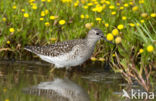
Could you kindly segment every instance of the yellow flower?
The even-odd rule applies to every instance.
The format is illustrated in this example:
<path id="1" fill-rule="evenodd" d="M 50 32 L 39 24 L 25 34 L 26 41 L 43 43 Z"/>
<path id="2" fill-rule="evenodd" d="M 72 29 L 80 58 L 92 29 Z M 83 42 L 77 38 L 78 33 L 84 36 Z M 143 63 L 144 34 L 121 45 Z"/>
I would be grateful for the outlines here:
<path id="1" fill-rule="evenodd" d="M 88 9 L 88 6 L 83 6 L 84 9 Z"/>
<path id="2" fill-rule="evenodd" d="M 71 0 L 60 0 L 64 3 L 71 3 L 73 1 Z"/>
<path id="3" fill-rule="evenodd" d="M 45 2 L 47 0 L 42 0 L 40 1 Z"/>
<path id="4" fill-rule="evenodd" d="M 107 40 L 112 41 L 114 38 L 114 36 L 110 33 L 108 33 L 107 36 Z"/>
<path id="5" fill-rule="evenodd" d="M 115 15 L 117 13 L 114 11 L 110 14 Z"/>
<path id="6" fill-rule="evenodd" d="M 146 22 L 142 19 L 142 20 L 139 21 L 142 23 Z"/>
<path id="7" fill-rule="evenodd" d="M 149 15 L 147 13 L 143 13 L 140 15 L 144 18 L 145 18 Z"/>
<path id="8" fill-rule="evenodd" d="M 120 33 L 119 32 L 118 29 L 113 29 L 112 32 L 113 35 L 116 36 Z"/>
<path id="9" fill-rule="evenodd" d="M 133 11 L 137 11 L 138 10 L 138 6 L 134 6 L 132 9 Z"/>
<path id="10" fill-rule="evenodd" d="M 7 44 L 10 44 L 10 41 L 7 41 Z"/>
<path id="11" fill-rule="evenodd" d="M 59 23 L 61 25 L 63 25 L 67 22 L 64 20 L 60 20 Z"/>
<path id="12" fill-rule="evenodd" d="M 112 5 L 109 6 L 110 9 L 114 9 L 115 7 Z"/>
<path id="13" fill-rule="evenodd" d="M 116 27 L 120 30 L 122 30 L 124 27 L 124 25 L 121 24 Z"/>
<path id="14" fill-rule="evenodd" d="M 120 3 L 115 4 L 118 6 L 120 6 Z"/>
<path id="15" fill-rule="evenodd" d="M 80 16 L 81 19 L 84 19 L 85 17 L 82 13 Z"/>
<path id="16" fill-rule="evenodd" d="M 47 2 L 51 2 L 53 0 L 47 0 Z"/>
<path id="17" fill-rule="evenodd" d="M 148 45 L 147 48 L 148 53 L 149 52 L 153 52 L 154 51 L 154 47 L 152 45 Z"/>
<path id="18" fill-rule="evenodd" d="M 97 16 L 96 21 L 101 21 L 102 19 L 98 17 Z"/>
<path id="19" fill-rule="evenodd" d="M 132 27 L 135 27 L 135 24 L 132 23 L 128 24 Z"/>
<path id="20" fill-rule="evenodd" d="M 121 43 L 122 40 L 121 37 L 116 37 L 115 40 L 116 45 L 117 44 Z"/>
<path id="21" fill-rule="evenodd" d="M 45 16 L 45 12 L 43 11 L 41 11 L 41 15 L 42 17 Z"/>
<path id="22" fill-rule="evenodd" d="M 45 18 L 40 18 L 40 21 L 43 21 L 44 19 Z"/>
<path id="23" fill-rule="evenodd" d="M 140 54 L 144 52 L 145 51 L 141 48 L 139 51 Z"/>
<path id="24" fill-rule="evenodd" d="M 129 2 L 130 5 L 133 5 L 133 2 Z"/>
<path id="25" fill-rule="evenodd" d="M 122 6 L 121 5 L 120 10 L 123 10 L 125 8 Z"/>
<path id="26" fill-rule="evenodd" d="M 26 9 L 21 9 L 22 12 L 26 11 L 24 10 Z"/>
<path id="27" fill-rule="evenodd" d="M 89 3 L 86 5 L 91 6 L 93 5 L 93 3 Z"/>
<path id="28" fill-rule="evenodd" d="M 45 26 L 48 26 L 46 27 L 50 26 L 50 23 L 49 22 L 45 22 Z"/>
<path id="29" fill-rule="evenodd" d="M 98 59 L 94 57 L 89 58 L 93 61 L 96 61 Z"/>
<path id="30" fill-rule="evenodd" d="M 114 57 L 117 55 L 113 54 L 111 55 Z"/>
<path id="31" fill-rule="evenodd" d="M 144 3 L 144 0 L 139 0 L 139 3 L 142 4 Z"/>
<path id="32" fill-rule="evenodd" d="M 85 17 L 87 20 L 89 17 L 88 13 Z"/>
<path id="33" fill-rule="evenodd" d="M 74 5 L 76 7 L 80 4 L 77 2 L 75 2 Z"/>
<path id="34" fill-rule="evenodd" d="M 6 20 L 5 16 L 4 18 L 3 16 L 2 21 L 5 22 Z"/>
<path id="35" fill-rule="evenodd" d="M 156 17 L 156 13 L 152 13 L 151 16 L 152 17 Z"/>
<path id="36" fill-rule="evenodd" d="M 24 13 L 24 17 L 27 18 L 29 17 L 29 14 L 28 13 Z"/>
<path id="37" fill-rule="evenodd" d="M 15 30 L 14 28 L 10 28 L 9 30 L 12 34 Z"/>
<path id="38" fill-rule="evenodd" d="M 105 60 L 104 58 L 100 57 L 98 60 L 102 62 L 106 61 Z"/>
<path id="39" fill-rule="evenodd" d="M 9 99 L 5 99 L 5 101 L 11 101 Z"/>
<path id="40" fill-rule="evenodd" d="M 126 16 L 122 16 L 122 20 L 126 20 L 128 18 Z"/>
<path id="41" fill-rule="evenodd" d="M 46 16 L 49 12 L 49 10 L 46 9 L 45 12 Z"/>
<path id="42" fill-rule="evenodd" d="M 36 10 L 37 8 L 36 4 L 35 3 L 32 7 L 32 9 Z"/>
<path id="43" fill-rule="evenodd" d="M 14 6 L 11 7 L 14 9 L 16 9 L 17 8 L 15 4 Z"/>
<path id="44" fill-rule="evenodd" d="M 55 16 L 50 16 L 50 20 L 54 20 L 55 18 Z"/>
<path id="45" fill-rule="evenodd" d="M 128 7 L 129 6 L 126 2 L 124 5 L 124 7 Z"/>
<path id="46" fill-rule="evenodd" d="M 86 23 L 85 26 L 87 29 L 91 29 L 93 25 L 93 23 Z"/>
<path id="47" fill-rule="evenodd" d="M 105 27 L 109 27 L 109 24 L 107 23 L 105 23 Z"/>
<path id="48" fill-rule="evenodd" d="M 58 40 L 54 37 L 53 37 L 49 40 L 54 41 Z"/>

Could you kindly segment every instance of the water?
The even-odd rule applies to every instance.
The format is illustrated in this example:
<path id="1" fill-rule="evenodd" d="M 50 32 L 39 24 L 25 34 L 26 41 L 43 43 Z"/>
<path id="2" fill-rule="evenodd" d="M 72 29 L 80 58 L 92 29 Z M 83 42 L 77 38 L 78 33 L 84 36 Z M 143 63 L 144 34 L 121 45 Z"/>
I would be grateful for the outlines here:
<path id="1" fill-rule="evenodd" d="M 98 63 L 87 65 L 82 66 L 78 69 L 75 69 L 79 67 L 77 67 L 70 73 L 65 72 L 65 69 L 55 69 L 54 73 L 49 73 L 50 69 L 51 69 L 49 64 L 40 62 L 28 61 L 18 61 L 14 62 L 0 61 L 0 101 L 122 101 L 126 101 L 121 98 L 122 89 L 127 87 L 127 85 L 120 75 L 119 74 L 115 74 L 109 70 L 104 68 L 103 69 L 104 64 Z"/>

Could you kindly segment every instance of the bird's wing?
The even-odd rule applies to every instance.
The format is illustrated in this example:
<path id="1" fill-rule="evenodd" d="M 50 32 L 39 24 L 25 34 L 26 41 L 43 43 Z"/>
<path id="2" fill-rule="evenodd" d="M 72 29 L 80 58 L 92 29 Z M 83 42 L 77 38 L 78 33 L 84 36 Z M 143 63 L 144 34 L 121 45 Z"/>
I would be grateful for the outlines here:
<path id="1" fill-rule="evenodd" d="M 59 42 L 51 45 L 43 46 L 27 46 L 23 49 L 25 49 L 29 51 L 38 55 L 52 56 L 53 57 L 61 55 L 65 53 L 67 53 L 71 51 L 74 46 L 80 44 L 84 42 L 82 39 L 78 39 L 80 40 L 72 40 L 63 42 Z"/>

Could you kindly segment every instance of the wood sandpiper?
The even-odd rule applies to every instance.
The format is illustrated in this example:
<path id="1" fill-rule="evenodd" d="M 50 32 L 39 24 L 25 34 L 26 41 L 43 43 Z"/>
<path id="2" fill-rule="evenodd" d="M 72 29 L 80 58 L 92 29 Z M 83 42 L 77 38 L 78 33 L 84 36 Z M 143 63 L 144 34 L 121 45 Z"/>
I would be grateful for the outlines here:
<path id="1" fill-rule="evenodd" d="M 66 69 L 69 69 L 70 67 L 80 65 L 88 59 L 90 58 L 93 52 L 97 41 L 101 39 L 106 39 L 103 34 L 103 33 L 100 29 L 96 28 L 94 28 L 89 31 L 87 37 L 83 39 L 79 39 L 71 40 L 63 42 L 59 42 L 51 45 L 43 46 L 29 46 L 25 47 L 25 49 L 31 52 L 36 54 L 37 55 L 43 60 L 52 64 L 55 64 L 56 69 L 57 68 L 61 68 L 66 67 Z"/>

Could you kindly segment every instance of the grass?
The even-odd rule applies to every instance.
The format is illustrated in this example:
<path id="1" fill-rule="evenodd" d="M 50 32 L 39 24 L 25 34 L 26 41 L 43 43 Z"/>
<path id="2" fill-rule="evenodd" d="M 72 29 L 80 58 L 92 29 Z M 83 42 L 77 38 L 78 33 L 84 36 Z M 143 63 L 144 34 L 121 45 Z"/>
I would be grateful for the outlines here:
<path id="1" fill-rule="evenodd" d="M 112 67 L 114 71 L 122 71 L 124 70 L 127 74 L 127 69 L 132 63 L 134 67 L 138 69 L 132 73 L 142 75 L 146 72 L 145 68 L 149 68 L 151 66 L 153 71 L 156 66 L 155 62 L 156 52 L 156 5 L 155 7 L 156 1 L 154 0 L 119 0 L 115 1 L 111 0 L 63 0 L 7 0 L 1 0 L 0 3 L 0 56 L 3 58 L 9 58 L 22 59 L 29 58 L 32 56 L 24 51 L 23 47 L 27 45 L 38 45 L 36 44 L 44 45 L 53 43 L 57 41 L 71 40 L 77 38 L 84 38 L 86 35 L 88 30 L 93 27 L 97 27 L 103 30 L 105 36 L 111 41 L 116 44 L 115 46 L 103 41 L 98 42 L 97 46 L 92 59 L 95 61 L 100 58 L 104 58 L 105 60 L 109 60 L 113 63 Z M 122 64 L 122 68 L 114 68 L 115 66 L 120 67 Z M 60 23 L 61 20 L 65 21 L 65 23 Z M 112 32 L 115 28 L 117 31 L 113 33 Z M 118 64 L 114 63 L 118 59 Z M 54 19 L 51 18 L 54 16 Z M 134 70 L 132 67 L 132 71 Z"/>

